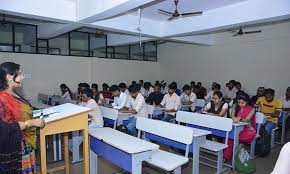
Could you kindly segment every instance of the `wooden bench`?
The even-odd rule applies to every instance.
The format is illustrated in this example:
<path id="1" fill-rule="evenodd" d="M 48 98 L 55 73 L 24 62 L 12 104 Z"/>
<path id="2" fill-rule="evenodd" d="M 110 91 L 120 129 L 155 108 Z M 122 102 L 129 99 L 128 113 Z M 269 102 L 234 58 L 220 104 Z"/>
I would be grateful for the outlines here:
<path id="1" fill-rule="evenodd" d="M 195 128 L 207 130 L 211 131 L 213 135 L 220 136 L 221 136 L 221 134 L 225 135 L 225 143 L 221 143 L 209 140 L 205 140 L 207 141 L 202 145 L 201 146 L 201 150 L 208 153 L 212 154 L 217 155 L 217 166 L 213 166 L 213 165 L 207 163 L 201 162 L 202 163 L 209 166 L 217 168 L 217 172 L 218 174 L 223 172 L 223 150 L 227 148 L 228 147 L 228 143 L 229 133 L 232 129 L 233 123 L 232 119 L 228 118 L 207 115 L 203 114 L 187 112 L 182 111 L 178 111 L 176 117 L 176 121 L 179 123 L 185 123 L 190 126 Z M 212 161 L 214 161 L 212 159 L 203 157 L 207 160 Z"/>
<path id="2" fill-rule="evenodd" d="M 184 144 L 186 147 L 185 156 L 178 155 L 173 153 L 162 150 L 159 150 L 153 153 L 151 160 L 146 160 L 149 164 L 162 169 L 169 172 L 173 172 L 176 174 L 181 174 L 181 166 L 189 161 L 188 156 L 189 152 L 189 148 L 192 143 L 193 137 L 193 130 L 187 127 L 166 122 L 157 120 L 147 119 L 149 118 L 138 117 L 137 120 L 136 127 L 138 130 L 138 137 L 141 138 L 141 132 L 151 134 L 170 140 L 180 143 Z M 149 140 L 151 138 L 145 137 Z M 153 140 L 156 141 L 156 139 Z"/>

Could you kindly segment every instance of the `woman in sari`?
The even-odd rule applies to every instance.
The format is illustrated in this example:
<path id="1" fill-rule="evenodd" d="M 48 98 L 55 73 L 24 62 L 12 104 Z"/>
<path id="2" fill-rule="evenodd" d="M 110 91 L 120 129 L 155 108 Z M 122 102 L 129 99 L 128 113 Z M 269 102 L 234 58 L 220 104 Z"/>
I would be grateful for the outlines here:
<path id="1" fill-rule="evenodd" d="M 0 153 L 0 173 L 11 174 L 36 174 L 36 161 L 35 157 L 36 139 L 36 127 L 44 127 L 44 121 L 41 119 L 32 119 L 32 109 L 29 103 L 23 98 L 15 92 L 15 88 L 20 87 L 22 82 L 23 78 L 22 74 L 20 70 L 20 65 L 10 62 L 5 62 L 0 65 L 0 133 L 0 146 L 1 144 Z"/>

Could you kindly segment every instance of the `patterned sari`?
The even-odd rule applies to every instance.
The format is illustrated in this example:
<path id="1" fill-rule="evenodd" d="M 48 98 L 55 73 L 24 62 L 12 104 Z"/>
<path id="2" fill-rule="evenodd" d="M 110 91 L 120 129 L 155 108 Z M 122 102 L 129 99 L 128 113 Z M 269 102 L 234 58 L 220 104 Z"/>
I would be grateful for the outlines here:
<path id="1" fill-rule="evenodd" d="M 32 109 L 29 103 L 25 99 L 16 97 L 5 91 L 0 91 L 0 117 L 5 123 L 10 125 L 14 124 L 18 124 L 19 121 L 24 122 L 28 120 L 32 119 Z M 36 140 L 36 127 L 31 127 L 20 132 L 19 137 L 19 141 L 14 140 L 20 144 L 19 149 L 21 156 L 21 166 L 20 173 L 25 174 L 36 174 L 36 163 L 35 165 L 36 160 L 35 156 Z M 14 153 L 19 154 L 15 148 L 14 152 L 10 152 L 9 147 L 7 147 L 7 154 Z M 15 158 L 8 156 L 11 158 L 10 161 L 16 161 L 18 157 L 15 154 Z M 16 165 L 13 167 L 15 168 L 18 166 Z M 18 125 L 19 131 L 20 129 Z"/>

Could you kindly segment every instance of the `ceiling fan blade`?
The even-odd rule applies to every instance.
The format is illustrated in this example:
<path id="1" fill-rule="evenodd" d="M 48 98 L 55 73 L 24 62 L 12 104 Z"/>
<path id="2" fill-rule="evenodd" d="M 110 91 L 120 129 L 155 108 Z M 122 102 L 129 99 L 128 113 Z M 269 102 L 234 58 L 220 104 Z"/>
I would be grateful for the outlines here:
<path id="1" fill-rule="evenodd" d="M 169 18 L 168 21 L 171 21 L 177 17 L 173 16 Z"/>
<path id="2" fill-rule="evenodd" d="M 170 12 L 160 9 L 158 9 L 158 12 L 163 14 L 172 15 L 174 13 Z"/>
<path id="3" fill-rule="evenodd" d="M 263 32 L 261 30 L 257 30 L 255 31 L 251 31 L 243 32 L 246 34 L 251 34 Z"/>
<path id="4" fill-rule="evenodd" d="M 202 15 L 203 12 L 193 12 L 189 13 L 181 13 L 181 15 L 185 17 L 189 16 L 198 15 Z"/>

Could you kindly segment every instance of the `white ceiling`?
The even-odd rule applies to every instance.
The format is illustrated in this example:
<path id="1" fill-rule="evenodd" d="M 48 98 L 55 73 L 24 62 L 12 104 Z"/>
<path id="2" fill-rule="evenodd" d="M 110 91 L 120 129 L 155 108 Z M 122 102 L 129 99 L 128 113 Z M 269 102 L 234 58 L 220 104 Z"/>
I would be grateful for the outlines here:
<path id="1" fill-rule="evenodd" d="M 181 13 L 195 12 L 200 11 L 204 12 L 210 10 L 225 6 L 241 2 L 247 0 L 179 0 L 178 7 L 178 11 Z M 160 9 L 171 12 L 174 12 L 175 10 L 174 0 L 166 0 L 162 2 L 142 9 L 142 17 L 144 17 L 152 20 L 161 21 L 166 21 L 169 17 L 169 16 L 162 14 L 158 13 L 158 9 Z M 137 15 L 137 12 L 135 12 L 134 15 Z"/>

